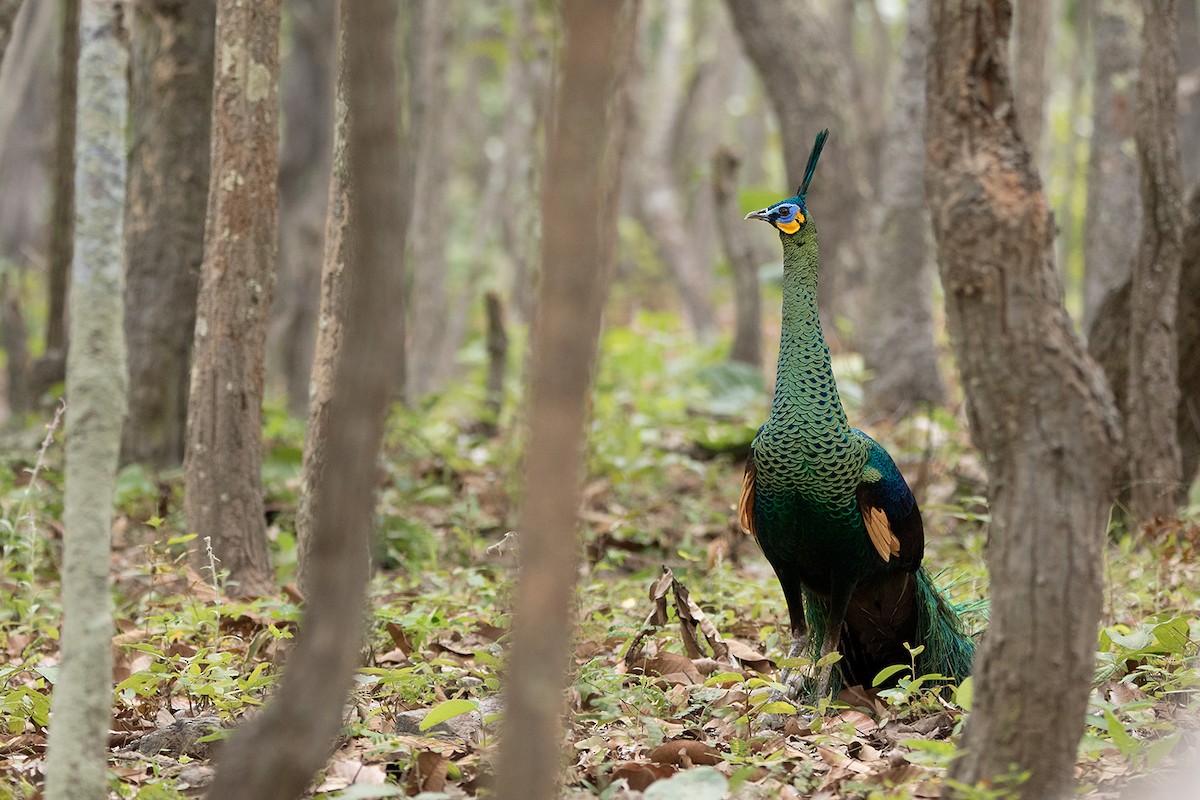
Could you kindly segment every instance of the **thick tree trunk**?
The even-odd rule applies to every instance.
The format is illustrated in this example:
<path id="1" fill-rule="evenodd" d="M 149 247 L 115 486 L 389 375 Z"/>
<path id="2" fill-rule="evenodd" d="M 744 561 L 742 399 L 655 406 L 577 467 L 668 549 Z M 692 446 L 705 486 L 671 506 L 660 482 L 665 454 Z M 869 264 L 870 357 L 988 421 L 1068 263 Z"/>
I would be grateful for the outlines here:
<path id="1" fill-rule="evenodd" d="M 1143 223 L 1130 294 L 1130 318 L 1139 322 L 1130 327 L 1129 357 L 1130 361 L 1125 410 L 1126 435 L 1130 459 L 1130 516 L 1135 523 L 1174 515 L 1179 506 L 1181 482 L 1181 464 L 1176 427 L 1179 397 L 1176 325 L 1181 258 L 1182 197 L 1176 124 L 1178 59 L 1177 0 L 1145 0 L 1142 36 L 1142 54 L 1139 66 L 1137 136 L 1140 168 Z"/>
<path id="2" fill-rule="evenodd" d="M 50 800 L 102 800 L 108 796 L 106 755 L 111 712 L 112 682 L 111 638 L 113 630 L 109 584 L 109 545 L 120 433 L 126 404 L 125 344 L 121 325 L 123 309 L 122 231 L 126 173 L 127 61 L 119 0 L 85 0 L 82 6 L 76 192 L 77 204 L 75 259 L 72 272 L 72 296 L 83 313 L 72 314 L 66 388 L 69 396 L 62 581 L 64 613 L 61 671 L 54 687 L 48 749 L 46 797 Z"/>
<path id="3" fill-rule="evenodd" d="M 1012 9 L 1007 0 L 934 0 L 928 70 L 926 186 L 938 247 L 949 325 L 964 383 L 972 436 L 987 461 L 992 526 L 987 555 L 992 587 L 990 623 L 976 660 L 977 695 L 960 756 L 951 767 L 951 777 L 968 785 L 1009 776 L 1012 769 L 1030 773 L 1016 791 L 1026 798 L 1056 798 L 1069 792 L 1087 704 L 1102 597 L 1101 553 L 1112 490 L 1119 430 L 1111 397 L 1099 369 L 1086 355 L 1061 304 L 1062 291 L 1053 259 L 1054 224 L 1043 189 L 1017 127 L 1005 56 Z"/>
<path id="4" fill-rule="evenodd" d="M 359 657 L 378 456 L 392 376 L 378 367 L 401 350 L 399 317 L 392 306 L 400 273 L 394 261 L 404 248 L 405 230 L 395 222 L 406 217 L 400 160 L 399 95 L 395 65 L 397 4 L 394 0 L 356 0 L 343 4 L 346 61 L 342 81 L 348 119 L 346 151 L 351 189 L 348 199 L 352 246 L 347 249 L 345 306 L 355 311 L 344 319 L 344 339 L 338 353 L 328 419 L 325 476 L 319 484 L 309 558 L 308 600 L 294 651 L 290 654 L 278 693 L 265 710 L 242 729 L 221 751 L 218 774 L 207 796 L 215 800 L 288 800 L 301 797 L 318 769 L 325 763 L 342 723 L 342 715 Z"/>
<path id="5" fill-rule="evenodd" d="M 1136 40 L 1141 18 L 1135 0 L 1100 0 L 1093 16 L 1093 59 L 1095 63 L 1092 104 L 1093 120 L 1087 179 L 1087 211 L 1084 223 L 1083 329 L 1090 338 L 1100 308 L 1109 294 L 1128 280 L 1136 250 L 1136 241 L 1130 232 L 1141 229 L 1141 205 L 1130 201 L 1138 192 L 1138 169 L 1136 159 L 1130 155 L 1134 133 L 1134 89 L 1137 73 Z"/>
<path id="6" fill-rule="evenodd" d="M 79 47 L 79 24 L 80 0 L 61 0 L 61 37 L 59 51 L 59 75 L 53 163 L 53 190 L 49 237 L 47 248 L 47 311 L 45 346 L 48 355 L 65 352 L 66 342 L 66 311 L 68 284 L 73 251 L 75 149 Z"/>
<path id="7" fill-rule="evenodd" d="M 561 6 L 565 35 L 561 58 L 561 83 L 548 145 L 542 195 L 542 283 L 533 337 L 529 440 L 523 472 L 525 489 L 520 518 L 521 569 L 515 600 L 512 646 L 505 692 L 506 706 L 502 729 L 497 795 L 504 800 L 547 800 L 555 796 L 561 760 L 563 693 L 570 648 L 573 595 L 579 550 L 577 530 L 586 407 L 616 236 L 616 211 L 625 105 L 620 89 L 635 30 L 637 2 L 595 2 L 591 0 L 564 0 Z"/>
<path id="8" fill-rule="evenodd" d="M 327 208 L 334 108 L 335 43 L 334 39 L 336 3 L 329 0 L 302 0 L 291 3 L 288 29 L 291 46 L 281 66 L 281 112 L 283 118 L 279 178 L 280 253 L 276 296 L 267 340 L 271 373 L 282 375 L 289 411 L 298 417 L 306 413 L 310 397 L 310 376 L 313 363 L 322 279 L 321 243 Z"/>
<path id="9" fill-rule="evenodd" d="M 277 159 L 279 0 L 245 3 L 240 0 L 217 0 L 216 44 L 222 58 L 214 78 L 211 176 L 203 263 L 195 329 L 195 353 L 189 401 L 184 504 L 188 530 L 198 535 L 192 543 L 192 564 L 204 575 L 211 569 L 205 545 L 210 541 L 218 569 L 229 570 L 232 594 L 249 595 L 269 593 L 274 586 L 266 540 L 261 477 L 261 424 L 265 335 L 273 288 L 277 246 Z"/>
<path id="10" fill-rule="evenodd" d="M 209 172 L 215 6 L 214 0 L 138 0 L 132 5 L 131 138 L 126 237 L 127 269 L 125 330 L 130 352 L 129 414 L 122 435 L 122 463 L 145 463 L 159 469 L 180 466 L 184 457 L 198 284 L 203 258 Z"/>
<path id="11" fill-rule="evenodd" d="M 842 328 L 831 323 L 842 315 L 859 324 L 862 301 L 856 295 L 865 282 L 865 248 L 863 240 L 868 192 L 865 151 L 855 116 L 855 106 L 843 50 L 827 46 L 837 38 L 833 25 L 816 2 L 777 3 L 770 0 L 726 0 L 726 5 L 747 55 L 754 65 L 779 122 L 790 191 L 801 182 L 813 134 L 826 126 L 834 131 L 835 143 L 824 153 L 822 162 L 840 179 L 814 187 L 811 198 L 813 206 L 823 209 L 821 218 L 822 258 L 830 267 L 823 272 L 820 301 L 827 335 Z"/>
<path id="12" fill-rule="evenodd" d="M 1019 129 L 1035 166 L 1040 165 L 1044 133 L 1048 81 L 1047 59 L 1056 19 L 1056 0 L 1015 0 L 1015 29 L 1011 47 L 1013 86 Z"/>
<path id="13" fill-rule="evenodd" d="M 730 360 L 748 364 L 760 370 L 762 365 L 762 305 L 757 260 L 738 214 L 736 179 L 739 159 L 730 149 L 720 148 L 712 157 L 712 183 L 718 233 L 733 276 L 736 321 L 734 338 L 729 355 Z"/>
<path id="14" fill-rule="evenodd" d="M 865 363 L 871 375 L 864 388 L 867 406 L 873 414 L 896 416 L 921 403 L 940 405 L 946 402 L 946 389 L 938 368 L 933 316 L 933 260 L 931 256 L 929 218 L 923 194 L 925 97 L 924 80 L 929 33 L 929 0 L 913 0 L 909 3 L 907 30 L 896 77 L 893 106 L 884 138 L 879 187 L 879 202 L 870 253 L 868 299 L 862 341 Z"/>

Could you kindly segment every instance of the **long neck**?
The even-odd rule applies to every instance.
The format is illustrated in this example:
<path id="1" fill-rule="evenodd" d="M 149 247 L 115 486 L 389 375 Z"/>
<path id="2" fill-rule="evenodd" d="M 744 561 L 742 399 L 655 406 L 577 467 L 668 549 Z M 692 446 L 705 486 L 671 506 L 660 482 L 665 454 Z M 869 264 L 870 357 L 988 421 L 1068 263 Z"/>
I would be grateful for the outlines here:
<path id="1" fill-rule="evenodd" d="M 782 324 L 775 393 L 769 420 L 760 438 L 763 447 L 792 455 L 781 463 L 775 458 L 777 468 L 796 476 L 823 474 L 828 477 L 828 469 L 834 467 L 839 472 L 852 470 L 863 449 L 860 439 L 852 435 L 837 389 L 831 365 L 830 353 L 822 332 L 817 306 L 818 247 L 815 226 L 810 222 L 796 236 L 782 235 L 784 254 Z"/>

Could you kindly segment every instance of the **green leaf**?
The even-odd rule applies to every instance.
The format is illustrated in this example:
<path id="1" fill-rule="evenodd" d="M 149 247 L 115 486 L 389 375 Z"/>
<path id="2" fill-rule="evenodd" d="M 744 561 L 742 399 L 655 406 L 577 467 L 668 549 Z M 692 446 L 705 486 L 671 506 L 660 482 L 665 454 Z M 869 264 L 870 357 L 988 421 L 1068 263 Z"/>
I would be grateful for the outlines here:
<path id="1" fill-rule="evenodd" d="M 677 800 L 677 798 L 688 798 L 688 800 L 723 800 L 728 790 L 728 780 L 719 772 L 711 767 L 698 767 L 677 773 L 670 778 L 652 783 L 643 794 L 644 800 Z"/>
<path id="2" fill-rule="evenodd" d="M 730 672 L 722 672 L 713 675 L 704 682 L 704 687 L 711 687 L 719 684 L 736 683 L 742 682 L 744 678 L 741 674 Z"/>
<path id="3" fill-rule="evenodd" d="M 797 713 L 795 706 L 788 702 L 779 700 L 766 703 L 761 707 L 756 710 L 762 714 L 780 714 L 793 715 Z"/>
<path id="4" fill-rule="evenodd" d="M 445 701 L 432 709 L 421 721 L 418 727 L 420 731 L 425 731 L 440 723 L 477 710 L 479 704 L 473 700 L 459 699 Z"/>
<path id="5" fill-rule="evenodd" d="M 897 664 L 885 668 L 879 671 L 872 682 L 872 687 L 878 687 L 889 678 L 902 671 L 910 669 L 909 665 L 901 664 Z"/>
<path id="6" fill-rule="evenodd" d="M 1105 710 L 1104 715 L 1107 730 L 1113 743 L 1124 756 L 1130 757 L 1136 753 L 1139 747 L 1138 741 L 1130 735 L 1118 717 L 1111 710 Z"/>
<path id="7" fill-rule="evenodd" d="M 1168 653 L 1178 655 L 1184 655 L 1191 643 L 1189 635 L 1190 631 L 1188 620 L 1182 617 L 1176 617 L 1153 627 L 1153 634 L 1156 640 L 1166 648 Z"/>
<path id="8" fill-rule="evenodd" d="M 958 686 L 955 691 L 955 703 L 964 711 L 968 712 L 972 710 L 974 689 L 973 688 L 973 677 L 967 676 Z"/>

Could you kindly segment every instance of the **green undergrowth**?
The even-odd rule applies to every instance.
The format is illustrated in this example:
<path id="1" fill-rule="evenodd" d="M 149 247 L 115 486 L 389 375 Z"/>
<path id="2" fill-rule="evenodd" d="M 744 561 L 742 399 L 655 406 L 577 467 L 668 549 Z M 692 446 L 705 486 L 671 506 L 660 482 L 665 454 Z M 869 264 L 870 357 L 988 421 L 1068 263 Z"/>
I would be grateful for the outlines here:
<path id="1" fill-rule="evenodd" d="M 719 790 L 746 797 L 835 792 L 841 797 L 926 797 L 940 785 L 976 692 L 971 679 L 958 686 L 899 664 L 877 690 L 805 707 L 778 699 L 779 667 L 814 668 L 785 661 L 788 617 L 776 581 L 752 543 L 732 526 L 746 446 L 768 410 L 767 387 L 758 371 L 724 363 L 722 346 L 695 347 L 671 315 L 643 313 L 605 333 L 591 408 L 584 487 L 576 636 L 569 678 L 566 783 L 574 791 L 608 797 L 618 785 L 684 788 L 686 769 L 651 757 L 686 741 L 700 793 Z M 483 348 L 475 342 L 462 352 L 463 375 L 444 393 L 390 415 L 381 465 L 367 634 L 343 742 L 316 796 L 385 796 L 338 782 L 340 760 L 376 771 L 383 789 L 429 790 L 414 777 L 435 761 L 445 782 L 472 794 L 485 792 L 496 731 L 488 718 L 469 744 L 435 745 L 425 731 L 396 733 L 405 712 L 433 709 L 434 720 L 453 723 L 501 693 L 512 593 L 522 545 L 515 525 L 519 505 L 521 374 L 512 367 L 497 436 L 481 432 Z M 119 749 L 176 718 L 210 715 L 232 725 L 268 700 L 297 632 L 301 607 L 289 594 L 243 603 L 222 597 L 222 573 L 188 568 L 187 548 L 199 540 L 182 519 L 182 475 L 129 467 L 118 476 L 113 565 L 116 622 L 113 743 Z M 1189 735 L 1180 722 L 1195 705 L 1199 534 L 1194 517 L 1116 539 L 1108 546 L 1106 606 L 1086 735 L 1080 748 L 1080 781 L 1098 797 L 1132 773 L 1161 767 Z M 63 431 L 39 458 L 44 430 L 15 436 L 0 465 L 0 798 L 35 796 L 58 660 Z M 897 424 L 873 425 L 858 413 L 862 362 L 845 354 L 835 364 L 851 418 L 887 445 L 922 501 L 928 540 L 926 563 L 977 631 L 987 624 L 983 550 L 989 524 L 982 470 L 956 413 L 934 409 Z M 272 404 L 265 413 L 263 470 L 272 553 L 281 586 L 295 579 L 294 521 L 304 426 Z M 184 766 L 207 759 L 201 754 L 133 758 L 113 750 L 113 797 L 179 797 Z M 736 658 L 721 660 L 699 621 L 682 619 L 670 601 L 664 626 L 644 629 L 665 565 Z M 764 724 L 794 711 L 799 713 L 779 732 Z M 965 796 L 1003 797 L 1009 789 L 994 788 Z M 701 652 L 688 652 L 689 625 Z"/>

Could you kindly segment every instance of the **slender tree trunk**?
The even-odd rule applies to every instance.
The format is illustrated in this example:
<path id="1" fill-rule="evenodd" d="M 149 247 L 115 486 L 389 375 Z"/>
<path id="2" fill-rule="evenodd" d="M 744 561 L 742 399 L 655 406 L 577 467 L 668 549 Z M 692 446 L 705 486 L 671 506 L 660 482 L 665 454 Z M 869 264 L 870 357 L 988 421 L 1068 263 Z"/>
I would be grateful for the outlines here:
<path id="1" fill-rule="evenodd" d="M 542 195 L 542 282 L 533 336 L 529 442 L 523 471 L 525 490 L 520 517 L 522 563 L 515 601 L 512 648 L 505 691 L 506 707 L 502 728 L 497 796 L 505 800 L 547 800 L 555 796 L 561 760 L 563 694 L 570 647 L 573 594 L 579 550 L 577 530 L 586 407 L 600 327 L 600 317 L 614 252 L 624 103 L 620 88 L 636 28 L 637 2 L 595 2 L 591 0 L 563 0 L 561 10 L 565 34 L 561 58 L 561 83 L 548 145 Z"/>
<path id="2" fill-rule="evenodd" d="M 734 338 L 729 355 L 730 360 L 748 364 L 760 370 L 762 365 L 762 307 L 757 260 L 738 214 L 736 179 L 739 159 L 731 149 L 719 148 L 712 158 L 712 184 L 718 232 L 733 276 L 736 321 Z"/>
<path id="3" fill-rule="evenodd" d="M 1138 88 L 1138 114 L 1136 130 L 1140 163 L 1143 226 L 1131 284 L 1130 318 L 1139 322 L 1130 326 L 1129 372 L 1125 412 L 1126 435 L 1130 457 L 1130 514 L 1135 523 L 1176 514 L 1181 488 L 1181 460 L 1176 429 L 1179 398 L 1176 326 L 1182 242 L 1182 197 L 1176 124 L 1178 59 L 1177 0 L 1145 0 Z"/>
<path id="4" fill-rule="evenodd" d="M 1134 90 L 1137 72 L 1136 38 L 1140 23 L 1140 15 L 1135 0 L 1099 0 L 1093 16 L 1093 58 L 1095 65 L 1092 102 L 1093 120 L 1087 179 L 1087 210 L 1084 223 L 1083 329 L 1091 340 L 1098 313 L 1107 296 L 1128 280 L 1136 250 L 1136 242 L 1130 232 L 1141 228 L 1141 205 L 1130 201 L 1138 192 L 1138 169 L 1136 159 L 1130 155 L 1134 133 Z"/>
<path id="5" fill-rule="evenodd" d="M 70 398 L 66 459 L 65 528 L 62 577 L 64 609 L 61 670 L 54 690 L 48 748 L 46 797 L 50 800 L 102 800 L 108 796 L 106 754 L 111 712 L 112 682 L 111 638 L 113 629 L 109 583 L 109 545 L 120 433 L 126 402 L 125 346 L 121 322 L 123 311 L 122 232 L 126 173 L 127 61 L 119 0 L 85 0 L 82 6 L 76 194 L 78 198 L 72 288 L 77 307 L 88 311 L 72 315 L 66 389 Z"/>
<path id="6" fill-rule="evenodd" d="M 79 48 L 79 28 L 80 0 L 61 0 L 61 36 L 59 54 L 60 63 L 53 163 L 53 193 L 47 257 L 47 313 L 45 347 L 47 354 L 64 351 L 66 344 L 66 311 L 68 284 L 73 251 L 75 147 Z"/>
<path id="7" fill-rule="evenodd" d="M 419 0 L 413 9 L 416 56 L 413 66 L 413 135 L 418 143 L 414 194 L 422 200 L 414 206 L 411 223 L 410 291 L 408 295 L 408 315 L 405 396 L 415 400 L 438 388 L 454 352 L 447 346 L 449 308 L 447 295 L 446 226 L 446 202 L 450 171 L 450 86 L 448 78 L 451 36 L 449 5 L 445 0 Z"/>
<path id="8" fill-rule="evenodd" d="M 686 106 L 685 100 L 687 31 L 690 20 L 690 3 L 672 0 L 662 8 L 661 39 L 653 66 L 643 70 L 639 83 L 643 99 L 636 106 L 642 110 L 638 121 L 641 134 L 642 153 L 633 177 L 637 184 L 633 193 L 638 217 L 679 292 L 689 326 L 701 340 L 711 337 L 716 316 L 711 301 L 711 279 L 709 267 L 702 259 L 695 243 L 698 238 L 690 214 L 680 211 L 689 207 L 678 186 L 672 162 L 679 136 L 678 126 Z"/>
<path id="9" fill-rule="evenodd" d="M 341 27 L 337 48 L 337 74 L 332 156 L 329 180 L 320 298 L 316 329 L 317 335 L 311 372 L 307 422 L 302 464 L 301 484 L 296 516 L 296 529 L 298 545 L 298 578 L 302 587 L 308 587 L 308 558 L 313 521 L 316 515 L 314 503 L 320 497 L 328 463 L 327 451 L 331 404 L 333 398 L 345 322 L 345 266 L 347 261 L 350 205 L 349 165 L 346 152 L 348 127 L 345 94 L 346 48 L 344 19 L 346 3 L 340 5 Z"/>
<path id="10" fill-rule="evenodd" d="M 185 450 L 191 363 L 200 270 L 203 259 L 211 142 L 215 0 L 137 0 L 132 6 L 131 137 L 126 236 L 127 269 L 125 330 L 130 352 L 129 414 L 122 434 L 122 461 L 167 469 L 182 464 Z"/>
<path id="11" fill-rule="evenodd" d="M 1056 0 L 1015 0 L 1015 30 L 1013 38 L 1012 57 L 1013 92 L 1015 97 L 1016 111 L 1020 132 L 1036 166 L 1040 164 L 1043 147 L 1048 80 L 1047 60 L 1056 20 Z"/>
<path id="12" fill-rule="evenodd" d="M 866 404 L 873 413 L 896 417 L 918 403 L 945 404 L 947 391 L 939 371 L 934 337 L 933 304 L 933 261 L 930 251 L 929 217 L 923 195 L 925 94 L 924 77 L 929 35 L 929 0 L 913 0 L 909 3 L 907 29 L 893 91 L 894 102 L 884 138 L 879 185 L 879 199 L 868 279 L 868 302 L 862 341 L 865 363 L 871 375 L 865 386 Z"/>
<path id="13" fill-rule="evenodd" d="M 19 287 L 11 286 L 9 272 L 0 273 L 0 345 L 5 353 L 6 397 L 9 413 L 19 426 L 23 421 L 22 415 L 33 408 L 36 399 L 31 396 L 31 363 L 28 344 L 28 332 L 20 305 Z"/>
<path id="14" fill-rule="evenodd" d="M 342 81 L 348 117 L 346 149 L 351 190 L 347 201 L 353 246 L 347 249 L 345 303 L 356 312 L 345 317 L 343 346 L 339 349 L 328 418 L 325 478 L 319 483 L 309 559 L 309 595 L 299 635 L 275 699 L 222 749 L 217 777 L 207 795 L 214 800 L 282 800 L 301 797 L 316 771 L 324 764 L 340 726 L 361 646 L 364 600 L 379 448 L 392 376 L 377 366 L 401 349 L 399 317 L 392 306 L 399 275 L 394 258 L 404 250 L 405 229 L 395 221 L 406 218 L 400 161 L 399 95 L 395 65 L 397 4 L 394 0 L 355 0 L 343 4 L 346 61 Z"/>
<path id="15" fill-rule="evenodd" d="M 842 49 L 827 46 L 837 38 L 833 23 L 814 1 L 780 3 L 769 0 L 726 0 L 726 5 L 747 54 L 757 72 L 779 122 L 784 145 L 783 154 L 791 188 L 800 184 L 814 132 L 829 126 L 835 133 L 835 143 L 822 157 L 831 172 L 841 177 L 831 185 L 813 187 L 812 204 L 823 209 L 821 229 L 823 259 L 829 259 L 820 291 L 827 335 L 842 328 L 833 324 L 840 315 L 860 323 L 861 301 L 855 294 L 866 283 L 864 267 L 866 256 L 863 240 L 868 192 L 866 149 L 861 142 L 862 131 L 853 111 L 856 107 Z"/>
<path id="16" fill-rule="evenodd" d="M 290 3 L 288 32 L 291 45 L 281 67 L 281 98 L 282 130 L 279 177 L 280 254 L 276 295 L 268 335 L 270 373 L 282 374 L 289 412 L 297 416 L 305 414 L 310 398 L 310 380 L 317 330 L 322 277 L 321 244 L 323 226 L 326 222 L 334 107 L 335 44 L 334 39 L 336 3 L 331 0 L 301 0 Z"/>
<path id="17" fill-rule="evenodd" d="M 1 63 L 12 36 L 16 16 L 21 7 L 22 0 L 0 0 L 0 61 Z"/>
<path id="18" fill-rule="evenodd" d="M 205 244 L 194 341 L 195 354 L 189 401 L 184 504 L 188 530 L 198 535 L 192 543 L 192 562 L 205 575 L 210 568 L 206 545 L 210 541 L 219 569 L 229 570 L 231 592 L 245 596 L 269 593 L 274 586 L 266 540 L 261 477 L 261 423 L 265 334 L 273 287 L 277 246 L 277 94 L 280 0 L 246 3 L 236 0 L 217 0 L 216 41 L 221 58 L 214 78 L 212 159 Z"/>
<path id="19" fill-rule="evenodd" d="M 1183 187 L 1190 187 L 1200 181 L 1200 17 L 1200 4 L 1195 0 L 1180 0 L 1179 5 L 1179 141 Z"/>
<path id="20" fill-rule="evenodd" d="M 1182 477 L 1185 490 L 1195 480 L 1200 462 L 1200 184 L 1193 189 L 1187 208 L 1183 242 L 1177 326 L 1180 399 L 1177 421 L 1182 463 Z"/>
<path id="21" fill-rule="evenodd" d="M 1062 306 L 1062 292 L 1053 258 L 1054 225 L 1045 194 L 1017 126 L 1005 55 L 1012 11 L 1008 0 L 933 0 L 928 71 L 926 188 L 937 241 L 950 330 L 966 392 L 971 432 L 988 465 L 992 526 L 987 555 L 992 588 L 989 628 L 976 659 L 977 693 L 959 759 L 951 767 L 951 778 L 969 785 L 1010 777 L 1012 769 L 1029 773 L 1017 791 L 1024 798 L 1056 798 L 1069 793 L 1087 705 L 1102 598 L 1101 557 L 1120 436 L 1113 404 L 1100 371 L 1085 353 Z"/>

